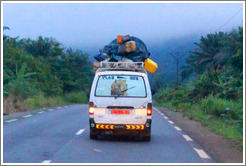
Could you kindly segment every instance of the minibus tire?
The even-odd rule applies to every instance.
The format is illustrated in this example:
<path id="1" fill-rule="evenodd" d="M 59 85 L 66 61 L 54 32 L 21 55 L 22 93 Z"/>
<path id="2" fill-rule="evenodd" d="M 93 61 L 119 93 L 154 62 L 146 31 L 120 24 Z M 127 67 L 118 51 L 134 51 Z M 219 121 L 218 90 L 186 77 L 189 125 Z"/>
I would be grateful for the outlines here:
<path id="1" fill-rule="evenodd" d="M 145 135 L 147 136 L 143 136 L 143 140 L 146 141 L 148 141 L 148 143 L 151 139 L 151 135 Z"/>
<path id="2" fill-rule="evenodd" d="M 97 133 L 93 131 L 90 130 L 90 139 L 97 139 L 98 137 Z"/>
<path id="3" fill-rule="evenodd" d="M 144 140 L 145 141 L 150 141 L 151 139 L 151 129 L 146 131 L 142 134 L 143 141 Z"/>

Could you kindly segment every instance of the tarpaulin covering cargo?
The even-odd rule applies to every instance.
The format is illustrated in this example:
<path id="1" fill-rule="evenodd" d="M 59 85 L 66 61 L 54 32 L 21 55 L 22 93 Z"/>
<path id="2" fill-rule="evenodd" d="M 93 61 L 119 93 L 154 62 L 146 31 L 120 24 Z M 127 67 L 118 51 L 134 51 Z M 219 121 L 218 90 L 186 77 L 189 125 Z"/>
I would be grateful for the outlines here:
<path id="1" fill-rule="evenodd" d="M 135 64 L 130 62 L 144 62 L 144 68 L 148 71 L 152 73 L 153 73 L 157 70 L 158 66 L 156 63 L 148 58 L 150 55 L 145 44 L 144 45 L 143 41 L 136 37 L 127 35 L 123 36 L 124 35 L 118 35 L 117 39 L 115 39 L 107 45 L 102 49 L 100 50 L 100 54 L 94 57 L 96 60 L 93 65 L 95 72 L 100 66 L 100 62 L 105 62 L 103 63 L 112 62 L 120 62 Z M 114 68 L 116 64 L 112 64 Z M 123 63 L 121 64 L 119 65 L 123 65 Z"/>
<path id="2" fill-rule="evenodd" d="M 107 45 L 101 50 L 100 49 L 100 54 L 94 57 L 99 62 L 109 58 L 109 62 L 115 62 L 120 61 L 124 58 L 126 58 L 130 59 L 135 62 L 144 62 L 150 55 L 145 44 L 139 38 L 127 35 L 125 36 L 123 36 L 122 39 L 121 43 L 119 43 L 119 37 L 116 39 L 115 39 Z M 117 44 L 117 40 L 118 38 L 118 42 Z"/>

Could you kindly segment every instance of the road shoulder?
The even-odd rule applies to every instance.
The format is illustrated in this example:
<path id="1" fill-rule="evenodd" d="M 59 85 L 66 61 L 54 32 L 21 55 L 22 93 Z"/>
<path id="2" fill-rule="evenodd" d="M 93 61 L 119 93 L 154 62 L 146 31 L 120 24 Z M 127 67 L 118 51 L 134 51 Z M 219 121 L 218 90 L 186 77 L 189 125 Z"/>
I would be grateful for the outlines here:
<path id="1" fill-rule="evenodd" d="M 237 147 L 233 141 L 216 134 L 204 127 L 198 122 L 194 120 L 190 120 L 189 118 L 185 117 L 184 117 L 182 113 L 178 112 L 171 111 L 167 109 L 158 107 L 158 109 L 162 112 L 177 124 L 182 130 L 188 134 L 193 138 L 208 152 L 219 162 L 224 163 L 242 163 L 243 161 L 243 152 L 237 148 Z"/>

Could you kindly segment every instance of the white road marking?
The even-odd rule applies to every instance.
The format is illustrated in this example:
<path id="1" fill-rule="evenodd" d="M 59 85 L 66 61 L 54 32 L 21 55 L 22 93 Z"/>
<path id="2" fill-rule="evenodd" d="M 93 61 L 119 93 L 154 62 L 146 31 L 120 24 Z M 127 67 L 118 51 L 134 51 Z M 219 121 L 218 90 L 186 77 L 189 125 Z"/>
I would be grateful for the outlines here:
<path id="1" fill-rule="evenodd" d="M 94 152 L 101 152 L 101 150 L 99 149 L 93 149 Z"/>
<path id="2" fill-rule="evenodd" d="M 179 131 L 182 131 L 179 127 L 175 126 L 175 129 Z"/>
<path id="3" fill-rule="evenodd" d="M 53 111 L 55 109 L 50 109 L 47 111 Z"/>
<path id="4" fill-rule="evenodd" d="M 187 135 L 181 135 L 188 141 L 194 141 Z"/>
<path id="5" fill-rule="evenodd" d="M 161 113 L 159 114 L 163 116 L 165 114 Z"/>
<path id="6" fill-rule="evenodd" d="M 30 114 L 29 115 L 21 116 L 25 118 L 33 116 Z"/>
<path id="7" fill-rule="evenodd" d="M 160 111 L 154 107 L 153 107 L 156 111 L 160 113 Z"/>
<path id="8" fill-rule="evenodd" d="M 203 150 L 199 149 L 193 148 L 199 155 L 202 159 L 203 158 L 209 159 L 210 158 Z"/>
<path id="9" fill-rule="evenodd" d="M 45 160 L 41 163 L 50 163 L 52 161 L 50 160 Z"/>
<path id="10" fill-rule="evenodd" d="M 174 122 L 169 120 L 168 121 L 170 124 L 174 124 Z"/>
<path id="11" fill-rule="evenodd" d="M 41 111 L 37 113 L 39 113 L 40 114 L 45 112 L 43 111 Z"/>
<path id="12" fill-rule="evenodd" d="M 61 109 L 61 107 L 57 107 L 57 109 Z"/>
<path id="13" fill-rule="evenodd" d="M 210 158 L 206 153 L 206 152 L 200 149 L 193 148 L 198 154 L 201 158 L 207 159 L 211 159 Z M 187 135 L 181 135 L 188 141 L 194 141 Z M 181 131 L 183 130 L 179 128 L 180 127 L 174 126 L 176 130 Z M 154 109 L 162 115 L 164 113 L 162 113 L 158 110 L 155 108 Z M 169 120 L 167 121 L 171 124 L 173 124 L 175 123 Z M 169 118 L 164 115 L 163 117 L 166 119 L 167 119 Z"/>
<path id="14" fill-rule="evenodd" d="M 81 135 L 85 130 L 86 129 L 82 129 L 80 130 L 75 134 L 77 135 Z"/>
<path id="15" fill-rule="evenodd" d="M 4 122 L 9 122 L 7 123 L 17 121 L 17 119 L 12 119 Z"/>

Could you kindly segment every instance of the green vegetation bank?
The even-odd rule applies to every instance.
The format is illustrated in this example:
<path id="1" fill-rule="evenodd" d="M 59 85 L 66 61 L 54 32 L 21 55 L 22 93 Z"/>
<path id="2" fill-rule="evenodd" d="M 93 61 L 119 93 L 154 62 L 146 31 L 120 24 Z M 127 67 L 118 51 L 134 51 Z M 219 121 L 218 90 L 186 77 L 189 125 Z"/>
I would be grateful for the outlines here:
<path id="1" fill-rule="evenodd" d="M 7 114 L 19 111 L 23 111 L 31 109 L 76 103 L 87 103 L 90 89 L 91 82 L 93 78 L 93 70 L 92 65 L 88 58 L 88 55 L 79 50 L 65 49 L 60 43 L 53 38 L 50 38 L 39 36 L 36 40 L 15 38 L 4 35 L 3 38 L 3 83 L 4 105 L 4 114 Z M 4 27 L 4 31 L 11 30 L 7 27 Z"/>
<path id="2" fill-rule="evenodd" d="M 216 133 L 224 136 L 236 141 L 241 149 L 243 145 L 243 27 L 239 27 L 228 33 L 222 32 L 209 34 L 201 38 L 199 42 L 195 43 L 197 47 L 190 54 L 186 60 L 186 64 L 182 69 L 181 76 L 183 83 L 180 84 L 173 87 L 168 86 L 162 86 L 160 77 L 156 77 L 156 83 L 154 83 L 154 88 L 158 88 L 154 97 L 156 102 L 156 105 L 174 110 L 183 112 L 185 116 L 187 116 L 200 122 Z"/>

